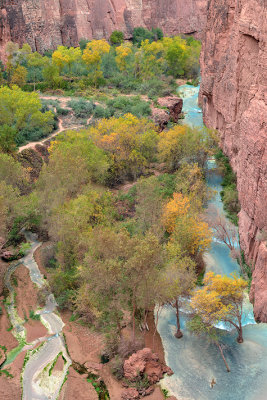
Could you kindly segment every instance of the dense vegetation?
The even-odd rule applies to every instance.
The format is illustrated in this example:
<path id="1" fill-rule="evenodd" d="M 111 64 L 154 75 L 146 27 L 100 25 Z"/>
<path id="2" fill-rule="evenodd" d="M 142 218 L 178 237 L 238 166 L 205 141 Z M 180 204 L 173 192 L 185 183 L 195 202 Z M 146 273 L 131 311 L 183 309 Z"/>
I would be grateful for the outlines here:
<path id="1" fill-rule="evenodd" d="M 174 77 L 197 78 L 200 43 L 191 38 L 164 38 L 160 30 L 147 31 L 139 27 L 134 33 L 133 43 L 124 42 L 120 32 L 114 32 L 110 40 L 112 46 L 105 40 L 81 41 L 79 48 L 68 48 L 61 46 L 55 51 L 43 56 L 32 52 L 27 44 L 21 48 L 11 43 L 7 46 L 8 64 L 2 75 L 2 82 L 10 86 L 0 88 L 0 117 L 2 125 L 0 132 L 0 230 L 0 248 L 18 245 L 22 241 L 21 228 L 34 230 L 52 241 L 52 248 L 44 257 L 52 288 L 61 309 L 69 309 L 81 323 L 102 331 L 106 336 L 106 353 L 111 358 L 115 356 L 114 369 L 119 377 L 123 359 L 137 348 L 140 338 L 138 326 L 142 328 L 146 322 L 148 312 L 165 304 L 171 304 L 175 307 L 177 319 L 177 339 L 182 337 L 179 316 L 180 307 L 184 298 L 190 296 L 197 283 L 198 274 L 203 271 L 203 254 L 210 247 L 212 232 L 202 215 L 210 195 L 205 180 L 205 165 L 208 158 L 215 153 L 217 141 L 215 135 L 207 129 L 197 129 L 182 125 L 176 125 L 160 133 L 158 128 L 149 118 L 150 106 L 138 96 L 116 96 L 122 92 L 146 93 L 151 98 L 169 92 Z M 92 120 L 91 125 L 84 129 L 63 131 L 50 144 L 46 161 L 32 180 L 32 168 L 23 168 L 16 150 L 16 144 L 46 136 L 54 127 L 56 115 L 68 114 L 70 109 L 78 120 Z M 205 318 L 205 306 L 212 291 L 213 323 L 226 319 L 234 302 L 241 299 L 242 295 L 230 292 L 224 303 L 221 298 L 225 278 L 217 276 L 217 281 L 203 281 L 208 288 L 196 293 L 193 299 L 194 316 L 191 326 L 200 326 L 209 333 L 212 323 Z M 36 89 L 67 89 L 69 94 L 81 94 L 82 98 L 72 98 L 63 109 L 57 100 L 40 102 Z M 225 198 L 231 198 L 230 187 L 227 182 L 233 180 L 229 174 L 225 176 Z M 122 334 L 125 325 L 132 328 L 127 340 Z M 243 290 L 246 285 L 241 279 L 239 287 Z M 104 105 L 99 104 L 99 97 L 105 100 Z M 96 91 L 96 87 L 102 88 L 102 93 Z M 210 288 L 212 282 L 218 285 Z"/>
<path id="2" fill-rule="evenodd" d="M 2 68 L 1 80 L 10 84 L 15 84 L 28 90 L 35 90 L 54 89 L 58 88 L 79 91 L 95 86 L 111 86 L 125 92 L 134 91 L 146 94 L 150 92 L 153 97 L 155 91 L 165 90 L 172 78 L 184 77 L 188 79 L 197 78 L 199 71 L 199 64 L 200 42 L 190 37 L 184 39 L 178 36 L 171 38 L 164 37 L 160 29 L 152 32 L 140 28 L 135 31 L 133 42 L 124 42 L 120 32 L 115 32 L 111 35 L 110 44 L 106 40 L 81 41 L 78 48 L 59 46 L 55 52 L 48 52 L 44 55 L 32 52 L 29 45 L 24 44 L 21 49 L 15 44 L 10 42 L 6 49 L 8 60 L 6 68 Z M 170 75 L 170 81 L 166 77 Z M 163 79 L 163 83 L 157 78 Z"/>
<path id="3" fill-rule="evenodd" d="M 7 64 L 1 65 L 0 78 L 0 84 L 9 86 L 1 88 L 0 99 L 2 106 L 2 112 L 15 103 L 19 103 L 16 118 L 11 120 L 1 117 L 0 143 L 4 151 L 26 143 L 37 140 L 46 136 L 56 127 L 57 116 L 66 115 L 69 111 L 58 106 L 49 107 L 45 104 L 41 105 L 38 96 L 34 93 L 25 93 L 38 90 L 43 92 L 57 90 L 59 94 L 64 94 L 80 97 L 87 97 L 90 102 L 84 99 L 72 100 L 69 104 L 80 124 L 86 125 L 89 117 L 93 117 L 92 122 L 96 119 L 112 117 L 130 113 L 138 117 L 149 116 L 151 112 L 149 102 L 143 100 L 138 97 L 128 97 L 119 95 L 126 93 L 147 95 L 151 99 L 155 101 L 158 97 L 172 93 L 176 90 L 175 78 L 182 77 L 189 80 L 195 80 L 199 72 L 199 64 L 200 42 L 190 37 L 184 39 L 180 37 L 166 38 L 159 29 L 155 29 L 150 32 L 143 28 L 135 28 L 133 42 L 125 41 L 121 32 L 116 31 L 111 35 L 109 43 L 105 40 L 80 40 L 80 46 L 76 48 L 60 46 L 54 51 L 46 52 L 43 56 L 37 52 L 33 52 L 28 44 L 24 44 L 21 49 L 17 44 L 11 42 L 6 46 Z M 17 116 L 22 108 L 27 112 L 33 105 L 34 113 L 29 115 Z M 99 96 L 103 101 L 99 102 Z M 10 114 L 5 112 L 6 116 Z"/>

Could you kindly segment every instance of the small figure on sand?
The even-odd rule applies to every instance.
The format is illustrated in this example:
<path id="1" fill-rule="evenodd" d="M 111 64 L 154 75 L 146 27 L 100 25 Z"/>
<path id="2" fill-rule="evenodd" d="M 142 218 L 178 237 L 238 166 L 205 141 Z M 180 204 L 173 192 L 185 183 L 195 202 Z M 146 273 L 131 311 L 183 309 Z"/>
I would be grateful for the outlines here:
<path id="1" fill-rule="evenodd" d="M 213 377 L 210 384 L 211 389 L 213 389 L 213 388 L 216 383 L 215 379 Z"/>

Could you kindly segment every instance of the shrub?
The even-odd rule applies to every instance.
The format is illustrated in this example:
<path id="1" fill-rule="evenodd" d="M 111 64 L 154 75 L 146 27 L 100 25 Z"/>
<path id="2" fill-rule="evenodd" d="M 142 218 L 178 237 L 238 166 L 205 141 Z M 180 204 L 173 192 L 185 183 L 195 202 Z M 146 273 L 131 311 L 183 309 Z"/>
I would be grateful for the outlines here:
<path id="1" fill-rule="evenodd" d="M 119 356 L 117 354 L 111 362 L 111 369 L 112 373 L 118 380 L 122 380 L 124 376 L 124 370 L 123 365 L 124 367 L 124 360 Z"/>
<path id="2" fill-rule="evenodd" d="M 35 314 L 33 310 L 30 310 L 29 317 L 33 320 L 40 320 L 40 314 Z"/>
<path id="3" fill-rule="evenodd" d="M 90 41 L 84 38 L 81 38 L 79 42 L 79 45 L 82 51 L 85 50 L 86 47 L 88 42 Z"/>
<path id="4" fill-rule="evenodd" d="M 134 28 L 133 35 L 133 43 L 139 46 L 141 45 L 142 41 L 146 40 L 147 38 L 151 43 L 154 39 L 154 33 L 142 27 L 136 27 L 138 28 Z"/>
<path id="5" fill-rule="evenodd" d="M 238 214 L 240 210 L 240 206 L 238 198 L 238 193 L 236 185 L 236 176 L 232 169 L 229 161 L 227 157 L 223 153 L 221 149 L 215 154 L 216 161 L 219 167 L 221 168 L 223 177 L 222 185 L 223 189 L 221 192 L 221 196 L 224 206 L 225 210 L 227 213 L 230 220 L 236 225 L 238 224 Z"/>
<path id="6" fill-rule="evenodd" d="M 112 113 L 110 109 L 109 108 L 105 108 L 101 106 L 97 105 L 94 110 L 94 114 L 93 114 L 95 118 L 110 118 L 112 115 Z"/>
<path id="7" fill-rule="evenodd" d="M 94 105 L 89 101 L 86 100 L 82 98 L 78 100 L 71 100 L 68 104 L 69 108 L 70 106 L 74 112 L 76 118 L 85 118 L 90 116 L 91 115 L 92 115 L 94 109 Z"/>
<path id="8" fill-rule="evenodd" d="M 57 114 L 64 116 L 68 114 L 69 112 L 69 110 L 67 109 L 63 109 L 65 108 L 58 107 L 57 110 Z"/>
<path id="9" fill-rule="evenodd" d="M 113 31 L 110 37 L 110 40 L 111 44 L 121 44 L 124 40 L 124 36 L 123 32 L 116 30 L 114 31 Z"/>
<path id="10" fill-rule="evenodd" d="M 118 98 L 108 100 L 107 102 L 110 112 L 111 115 L 115 115 L 117 117 L 124 115 L 129 113 L 134 115 L 139 118 L 146 116 L 149 116 L 151 113 L 151 109 L 149 103 L 140 99 L 138 96 L 134 97 L 119 96 Z"/>

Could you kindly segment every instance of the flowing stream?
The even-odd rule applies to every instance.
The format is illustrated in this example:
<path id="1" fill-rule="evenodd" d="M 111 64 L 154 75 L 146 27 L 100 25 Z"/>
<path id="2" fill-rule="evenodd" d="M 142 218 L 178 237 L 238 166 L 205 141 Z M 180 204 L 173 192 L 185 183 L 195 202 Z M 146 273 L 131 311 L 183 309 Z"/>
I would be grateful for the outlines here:
<path id="1" fill-rule="evenodd" d="M 267 400 L 267 324 L 256 324 L 254 319 L 252 306 L 247 299 L 244 305 L 243 329 L 244 337 L 244 343 L 239 345 L 236 341 L 237 334 L 236 330 L 229 331 L 229 327 L 220 325 L 222 336 L 221 341 L 225 356 L 232 372 L 227 373 L 226 369 L 217 347 L 204 338 L 196 338 L 186 330 L 186 314 L 181 313 L 181 325 L 184 336 L 180 341 L 173 336 L 176 331 L 176 317 L 174 309 L 167 306 L 161 311 L 158 324 L 158 330 L 162 339 L 167 365 L 171 367 L 174 372 L 173 376 L 164 378 L 161 385 L 180 400 Z M 205 256 L 206 270 L 221 274 L 229 275 L 234 272 L 239 273 L 240 269 L 238 263 L 231 258 L 228 246 L 213 239 L 210 251 Z M 198 106 L 198 96 L 199 88 L 185 85 L 179 88 L 179 93 L 184 102 L 185 123 L 192 126 L 203 127 L 202 111 Z M 209 187 L 216 190 L 216 195 L 210 202 L 219 212 L 223 212 L 223 207 L 220 196 L 222 178 L 216 172 L 214 160 L 209 160 L 207 167 L 208 171 L 207 180 Z M 210 384 L 214 377 L 216 385 L 211 389 Z"/>

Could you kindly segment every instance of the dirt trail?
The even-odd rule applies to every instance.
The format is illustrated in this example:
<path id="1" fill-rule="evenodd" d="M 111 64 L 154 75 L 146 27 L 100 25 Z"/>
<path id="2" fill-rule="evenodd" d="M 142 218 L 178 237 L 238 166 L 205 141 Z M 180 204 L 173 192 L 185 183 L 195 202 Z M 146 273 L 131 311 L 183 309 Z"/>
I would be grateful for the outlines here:
<path id="1" fill-rule="evenodd" d="M 84 125 L 79 125 L 73 126 L 69 128 L 65 127 L 63 127 L 63 119 L 59 117 L 58 118 L 58 129 L 50 135 L 43 139 L 39 141 L 29 143 L 20 147 L 19 147 L 18 151 L 19 153 L 26 149 L 30 149 L 35 147 L 36 145 L 40 145 L 44 144 L 47 140 L 50 140 L 62 132 L 70 129 L 72 130 L 76 129 L 76 130 L 84 128 Z M 47 100 L 52 100 L 57 101 L 60 103 L 60 107 L 70 109 L 67 105 L 69 101 L 74 100 L 79 98 L 72 97 L 50 96 L 40 96 L 40 99 Z M 90 116 L 87 120 L 87 125 L 91 122 L 92 118 L 92 116 Z"/>

